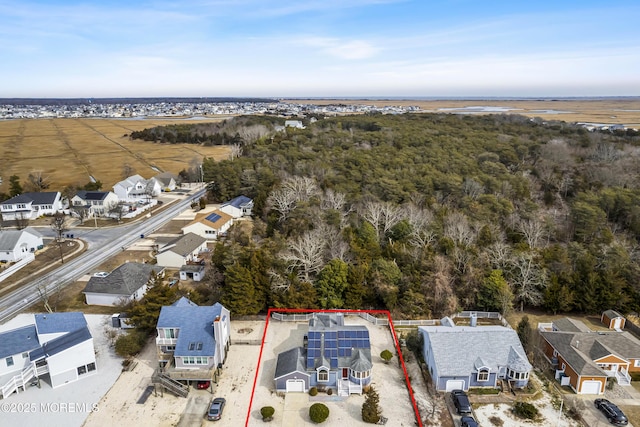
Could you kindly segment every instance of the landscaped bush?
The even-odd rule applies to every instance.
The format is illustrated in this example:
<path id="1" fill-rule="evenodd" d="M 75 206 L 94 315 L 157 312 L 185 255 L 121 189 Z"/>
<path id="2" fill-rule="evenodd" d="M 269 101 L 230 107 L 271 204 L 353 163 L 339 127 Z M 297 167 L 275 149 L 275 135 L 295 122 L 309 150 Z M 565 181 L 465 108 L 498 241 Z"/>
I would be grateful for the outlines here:
<path id="1" fill-rule="evenodd" d="M 119 356 L 124 357 L 133 356 L 140 352 L 146 342 L 147 335 L 140 331 L 132 330 L 118 337 L 115 343 L 115 351 Z"/>
<path id="2" fill-rule="evenodd" d="M 263 419 L 263 421 L 271 421 L 275 412 L 274 408 L 270 406 L 263 406 L 260 411 Z"/>
<path id="3" fill-rule="evenodd" d="M 527 402 L 516 402 L 513 408 L 514 414 L 521 418 L 527 419 L 534 420 L 539 416 L 539 411 L 534 405 Z"/>
<path id="4" fill-rule="evenodd" d="M 322 423 L 328 418 L 329 414 L 329 408 L 325 405 L 321 403 L 315 403 L 310 407 L 309 411 L 309 415 L 311 420 L 316 423 Z"/>
<path id="5" fill-rule="evenodd" d="M 316 396 L 318 393 L 318 391 L 316 387 L 311 387 L 309 390 L 309 394 L 312 396 Z"/>
<path id="6" fill-rule="evenodd" d="M 381 415 L 381 411 L 379 407 L 379 397 L 377 393 L 373 387 L 370 387 L 365 396 L 365 400 L 362 406 L 362 418 L 364 422 L 375 424 L 380 420 Z"/>
<path id="7" fill-rule="evenodd" d="M 387 363 L 392 359 L 393 355 L 389 350 L 386 349 L 382 351 L 380 355 L 383 360 Z"/>
<path id="8" fill-rule="evenodd" d="M 333 393 L 333 389 L 329 388 L 328 390 L 327 388 L 327 395 L 332 395 Z"/>
<path id="9" fill-rule="evenodd" d="M 504 421 L 498 417 L 496 416 L 492 416 L 488 418 L 491 424 L 497 427 L 501 427 L 504 425 Z"/>

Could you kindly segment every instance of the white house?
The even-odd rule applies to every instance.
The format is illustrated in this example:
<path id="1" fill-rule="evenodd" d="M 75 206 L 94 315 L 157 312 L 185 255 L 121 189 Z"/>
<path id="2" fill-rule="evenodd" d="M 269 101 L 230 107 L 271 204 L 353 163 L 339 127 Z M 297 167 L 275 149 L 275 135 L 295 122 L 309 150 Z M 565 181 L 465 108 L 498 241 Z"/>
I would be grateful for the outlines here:
<path id="1" fill-rule="evenodd" d="M 301 129 L 305 129 L 305 125 L 304 127 L 302 121 L 298 120 L 286 120 L 285 123 L 285 128 L 287 127 L 291 127 Z"/>
<path id="2" fill-rule="evenodd" d="M 0 261 L 11 262 L 15 262 L 25 257 L 27 254 L 32 253 L 43 247 L 43 239 L 41 234 L 30 226 L 22 230 L 4 230 L 0 231 Z"/>
<path id="3" fill-rule="evenodd" d="M 220 368 L 226 359 L 230 344 L 230 312 L 219 303 L 208 306 L 199 306 L 183 297 L 172 305 L 162 307 L 158 318 L 156 343 L 158 351 L 159 362 L 170 376 L 177 372 L 176 379 L 211 379 L 210 370 Z"/>
<path id="4" fill-rule="evenodd" d="M 155 176 L 154 178 L 160 185 L 163 191 L 167 192 L 168 191 L 174 191 L 177 186 L 179 180 L 178 176 L 168 172 L 164 172 Z"/>
<path id="5" fill-rule="evenodd" d="M 92 305 L 113 306 L 139 300 L 145 295 L 153 273 L 160 277 L 164 277 L 164 267 L 156 265 L 137 263 L 132 262 L 121 265 L 109 274 L 94 274 L 89 280 L 83 291 L 87 304 Z"/>
<path id="6" fill-rule="evenodd" d="M 92 337 L 83 314 L 78 312 L 58 313 L 35 314 L 33 324 L 12 330 L 0 333 L 0 379 L 0 397 L 6 398 L 16 391 L 23 391 L 26 384 L 36 376 L 49 383 L 54 388 L 61 386 L 96 373 L 96 364 L 95 351 Z"/>
<path id="7" fill-rule="evenodd" d="M 198 214 L 193 221 L 182 228 L 183 234 L 193 233 L 210 241 L 215 239 L 227 232 L 233 223 L 233 218 L 228 214 L 218 210 L 216 210 L 210 213 Z"/>
<path id="8" fill-rule="evenodd" d="M 133 201 L 148 197 L 156 197 L 161 193 L 162 189 L 161 184 L 153 178 L 147 180 L 139 175 L 134 175 L 119 182 L 113 186 L 113 191 L 117 196 L 120 201 Z"/>
<path id="9" fill-rule="evenodd" d="M 118 197 L 115 193 L 108 191 L 90 191 L 80 190 L 71 200 L 71 206 L 77 208 L 84 208 L 88 209 L 89 213 L 88 217 L 97 216 L 104 216 L 108 214 L 112 206 L 117 205 L 118 201 Z"/>
<path id="10" fill-rule="evenodd" d="M 188 233 L 170 241 L 159 250 L 156 256 L 157 264 L 166 267 L 179 268 L 189 263 L 202 261 L 200 254 L 207 251 L 206 239 L 193 233 Z"/>
<path id="11" fill-rule="evenodd" d="M 44 215 L 52 215 L 64 209 L 61 199 L 61 192 L 34 192 L 32 193 L 23 193 L 0 203 L 0 211 L 3 220 L 8 221 L 19 219 L 34 219 Z"/>
<path id="12" fill-rule="evenodd" d="M 225 213 L 232 216 L 234 218 L 240 218 L 246 216 L 251 216 L 252 212 L 253 204 L 253 200 L 248 197 L 241 195 L 221 205 L 220 210 Z"/>

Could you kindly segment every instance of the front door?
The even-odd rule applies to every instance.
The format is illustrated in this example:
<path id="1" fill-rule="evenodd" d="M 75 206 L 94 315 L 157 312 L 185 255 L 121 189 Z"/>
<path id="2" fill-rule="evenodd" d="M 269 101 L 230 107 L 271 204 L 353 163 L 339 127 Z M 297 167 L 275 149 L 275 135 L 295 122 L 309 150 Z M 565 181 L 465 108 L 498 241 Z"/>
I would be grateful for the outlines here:
<path id="1" fill-rule="evenodd" d="M 347 379 L 348 377 L 348 368 L 342 368 L 342 377 L 343 379 Z"/>

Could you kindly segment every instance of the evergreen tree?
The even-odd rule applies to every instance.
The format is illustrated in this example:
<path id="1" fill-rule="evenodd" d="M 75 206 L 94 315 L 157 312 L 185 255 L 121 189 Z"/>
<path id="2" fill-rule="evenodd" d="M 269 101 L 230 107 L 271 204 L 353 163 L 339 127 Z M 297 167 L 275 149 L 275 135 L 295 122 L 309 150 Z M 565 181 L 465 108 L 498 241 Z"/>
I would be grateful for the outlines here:
<path id="1" fill-rule="evenodd" d="M 221 303 L 235 315 L 251 315 L 256 314 L 260 311 L 262 307 L 257 297 L 252 274 L 250 270 L 237 263 L 228 267 L 224 273 L 225 281 Z"/>
<path id="2" fill-rule="evenodd" d="M 144 297 L 139 301 L 134 302 L 129 310 L 128 310 L 132 324 L 137 328 L 149 333 L 155 329 L 160 313 L 161 308 L 172 304 L 176 299 L 177 287 L 170 287 L 164 283 L 162 279 L 152 272 L 147 290 Z"/>
<path id="3" fill-rule="evenodd" d="M 344 307 L 344 300 L 343 295 L 348 286 L 348 266 L 344 261 L 337 259 L 332 259 L 320 272 L 316 284 L 319 301 L 322 308 L 340 308 Z"/>
<path id="4" fill-rule="evenodd" d="M 364 422 L 375 424 L 380 420 L 381 414 L 381 410 L 379 406 L 379 398 L 378 394 L 373 387 L 370 387 L 365 396 L 365 400 L 362 406 L 362 418 Z"/>
<path id="5" fill-rule="evenodd" d="M 10 187 L 10 197 L 14 197 L 18 195 L 23 193 L 23 189 L 20 183 L 20 179 L 17 175 L 13 175 L 9 177 Z"/>

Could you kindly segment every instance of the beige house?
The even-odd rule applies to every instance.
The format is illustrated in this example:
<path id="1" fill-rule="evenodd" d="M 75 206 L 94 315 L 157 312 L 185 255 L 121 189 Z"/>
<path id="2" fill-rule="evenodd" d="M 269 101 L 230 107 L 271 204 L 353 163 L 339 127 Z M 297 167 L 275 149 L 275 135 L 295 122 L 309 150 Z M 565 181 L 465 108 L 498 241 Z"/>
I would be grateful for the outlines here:
<path id="1" fill-rule="evenodd" d="M 233 216 L 219 210 L 216 210 L 210 213 L 199 214 L 193 221 L 182 228 L 183 234 L 193 233 L 204 238 L 209 241 L 216 240 L 220 235 L 224 235 L 226 233 L 233 223 Z"/>
<path id="2" fill-rule="evenodd" d="M 170 241 L 159 250 L 156 256 L 157 264 L 161 266 L 168 267 L 178 268 L 191 263 L 197 263 L 203 261 L 201 254 L 207 252 L 206 239 L 193 233 L 188 233 Z"/>

